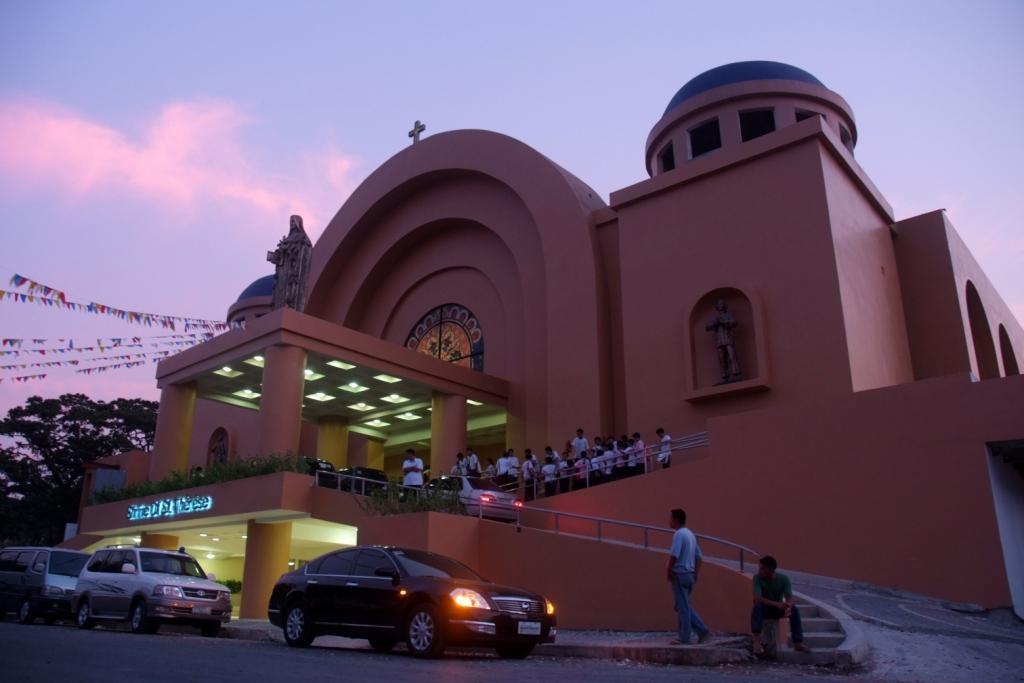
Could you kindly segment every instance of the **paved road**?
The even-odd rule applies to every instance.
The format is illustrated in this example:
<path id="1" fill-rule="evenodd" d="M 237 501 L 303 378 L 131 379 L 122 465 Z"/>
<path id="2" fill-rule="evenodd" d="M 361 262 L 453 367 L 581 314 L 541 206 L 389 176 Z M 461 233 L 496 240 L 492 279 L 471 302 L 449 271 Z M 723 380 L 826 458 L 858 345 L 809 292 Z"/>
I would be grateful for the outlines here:
<path id="1" fill-rule="evenodd" d="M 487 654 L 450 656 L 440 661 L 421 661 L 403 654 L 381 655 L 365 651 L 320 647 L 298 650 L 275 644 L 168 634 L 145 636 L 100 628 L 86 632 L 67 626 L 23 626 L 4 622 L 0 626 L 0 670 L 4 681 L 121 681 L 172 682 L 229 679 L 325 681 L 348 680 L 478 682 L 495 683 L 556 680 L 560 683 L 589 683 L 685 681 L 697 683 L 770 680 L 774 682 L 821 680 L 868 682 L 875 679 L 859 676 L 832 676 L 774 665 L 757 665 L 709 669 L 649 666 L 583 659 L 534 657 L 524 661 L 506 661 Z"/>

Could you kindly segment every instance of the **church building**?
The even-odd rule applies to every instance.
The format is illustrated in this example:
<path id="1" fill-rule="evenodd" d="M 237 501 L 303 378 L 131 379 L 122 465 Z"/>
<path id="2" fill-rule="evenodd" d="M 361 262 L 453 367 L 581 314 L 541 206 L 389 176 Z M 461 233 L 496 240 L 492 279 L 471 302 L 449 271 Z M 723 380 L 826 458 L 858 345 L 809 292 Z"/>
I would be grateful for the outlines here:
<path id="1" fill-rule="evenodd" d="M 669 509 L 685 507 L 695 531 L 774 555 L 787 568 L 990 606 L 1024 605 L 1024 331 L 941 209 L 900 221 L 856 159 L 858 128 L 851 104 L 803 69 L 775 62 L 737 62 L 694 77 L 674 94 L 646 137 L 645 179 L 603 198 L 576 176 L 522 141 L 484 130 L 460 130 L 421 136 L 370 174 L 345 202 L 309 251 L 300 218 L 270 258 L 279 272 L 251 283 L 226 311 L 232 330 L 160 362 L 155 373 L 161 396 L 154 450 L 105 458 L 90 472 L 74 546 L 132 543 L 187 548 L 221 577 L 242 581 L 241 616 L 265 619 L 268 591 L 279 574 L 330 549 L 362 543 L 410 544 L 458 557 L 498 581 L 534 586 L 560 605 L 560 623 L 569 627 L 658 628 L 673 623 L 661 573 L 663 555 L 557 535 L 550 527 L 553 512 L 667 527 Z M 697 447 L 674 452 L 670 468 L 526 503 L 536 522 L 515 526 L 442 513 L 376 516 L 347 493 L 314 487 L 306 474 L 276 473 L 121 501 L 93 503 L 92 488 L 113 471 L 127 484 L 164 480 L 224 463 L 287 453 L 400 474 L 405 451 L 412 448 L 434 476 L 450 471 L 457 453 L 474 447 L 485 463 L 509 448 L 562 451 L 580 427 L 587 437 L 639 433 L 649 445 L 660 427 L 673 437 L 692 436 Z M 722 565 L 719 613 L 699 595 L 714 627 L 745 626 L 750 578 L 734 581 Z M 204 504 L 179 514 L 131 518 L 130 510 L 180 496 L 200 497 Z M 645 587 L 667 609 L 638 615 L 636 595 L 612 595 L 621 582 Z"/>

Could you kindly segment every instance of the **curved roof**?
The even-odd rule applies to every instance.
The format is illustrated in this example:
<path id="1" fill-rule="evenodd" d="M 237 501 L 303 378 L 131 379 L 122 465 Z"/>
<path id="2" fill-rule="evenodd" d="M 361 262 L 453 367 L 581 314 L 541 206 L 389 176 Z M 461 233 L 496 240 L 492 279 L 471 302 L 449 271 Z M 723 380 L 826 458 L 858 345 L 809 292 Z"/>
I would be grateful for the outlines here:
<path id="1" fill-rule="evenodd" d="M 237 301 L 255 297 L 272 296 L 273 294 L 275 275 L 271 274 L 262 277 L 254 281 L 244 289 L 237 299 Z"/>
<path id="2" fill-rule="evenodd" d="M 706 71 L 693 78 L 680 88 L 669 103 L 665 111 L 665 115 L 690 98 L 717 87 L 752 80 L 792 80 L 825 87 L 816 77 L 800 68 L 785 63 L 770 61 L 746 61 L 727 64 Z"/>

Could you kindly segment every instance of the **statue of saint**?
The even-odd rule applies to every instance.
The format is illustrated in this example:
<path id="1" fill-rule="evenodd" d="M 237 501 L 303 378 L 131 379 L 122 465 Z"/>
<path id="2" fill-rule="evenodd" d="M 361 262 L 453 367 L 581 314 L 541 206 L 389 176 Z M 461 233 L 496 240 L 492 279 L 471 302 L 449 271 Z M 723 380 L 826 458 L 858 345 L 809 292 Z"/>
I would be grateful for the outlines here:
<path id="1" fill-rule="evenodd" d="M 290 230 L 288 235 L 279 242 L 276 250 L 267 253 L 267 260 L 276 265 L 272 306 L 273 310 L 284 307 L 302 311 L 305 305 L 307 281 L 310 267 L 312 243 L 304 231 L 302 216 L 292 215 L 290 219 Z"/>
<path id="2" fill-rule="evenodd" d="M 734 316 L 728 312 L 725 300 L 719 299 L 715 305 L 715 315 L 711 317 L 705 329 L 714 333 L 720 368 L 723 383 L 738 381 L 741 377 L 741 371 L 735 346 L 733 330 L 737 327 L 737 322 Z"/>

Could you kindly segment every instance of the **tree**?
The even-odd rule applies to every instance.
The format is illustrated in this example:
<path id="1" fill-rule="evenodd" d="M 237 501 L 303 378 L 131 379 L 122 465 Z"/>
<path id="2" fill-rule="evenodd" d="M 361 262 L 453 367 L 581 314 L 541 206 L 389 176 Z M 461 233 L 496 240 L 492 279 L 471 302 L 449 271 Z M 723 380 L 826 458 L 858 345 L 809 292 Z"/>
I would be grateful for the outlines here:
<path id="1" fill-rule="evenodd" d="M 65 394 L 54 400 L 31 396 L 24 406 L 12 408 L 0 423 L 0 511 L 0 543 L 52 545 L 62 541 L 65 523 L 75 521 L 79 505 L 85 464 L 107 456 L 135 449 L 148 451 L 153 447 L 158 403 L 139 399 L 117 399 L 109 402 L 95 401 L 82 394 Z"/>

